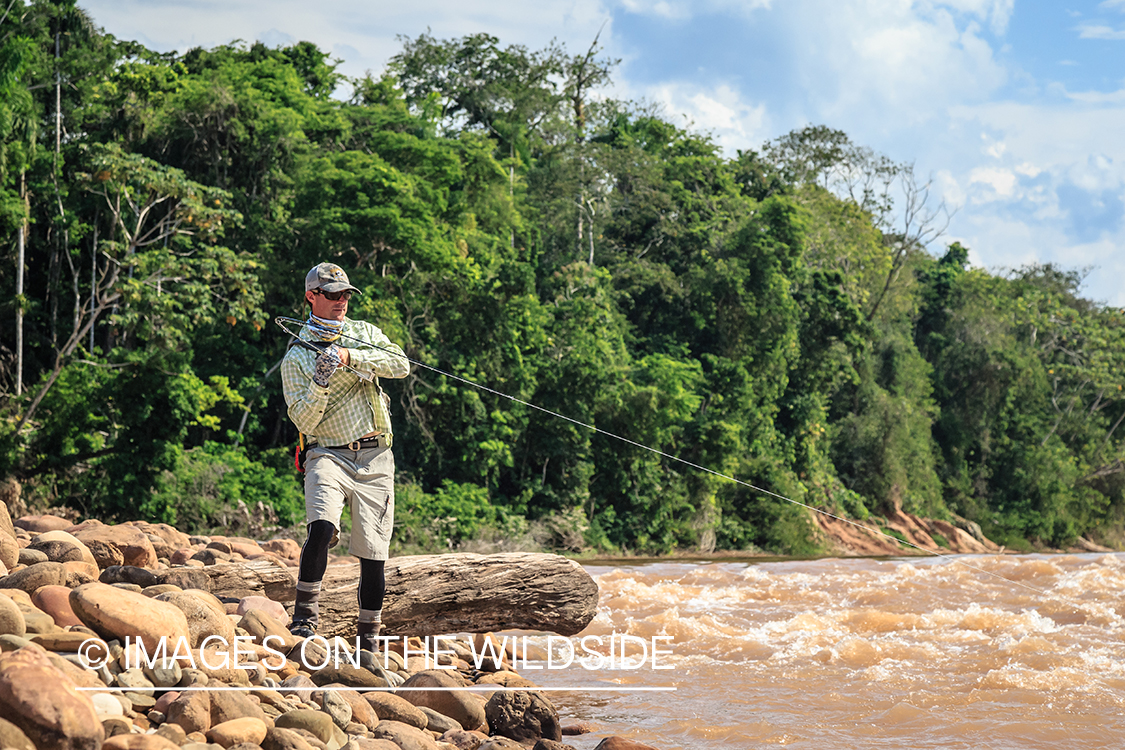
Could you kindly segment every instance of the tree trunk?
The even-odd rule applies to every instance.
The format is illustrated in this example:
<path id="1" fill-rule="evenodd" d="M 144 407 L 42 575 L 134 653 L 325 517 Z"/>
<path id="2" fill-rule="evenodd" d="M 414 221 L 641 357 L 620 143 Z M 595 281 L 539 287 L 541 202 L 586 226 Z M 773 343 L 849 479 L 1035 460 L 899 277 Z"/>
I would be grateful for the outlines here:
<path id="1" fill-rule="evenodd" d="M 508 553 L 488 555 L 458 553 L 394 558 L 387 562 L 387 597 L 383 612 L 384 635 L 428 635 L 464 632 L 479 633 L 512 629 L 549 631 L 568 636 L 582 631 L 596 614 L 599 587 L 577 562 L 557 555 L 540 553 Z M 239 597 L 257 594 L 288 603 L 293 599 L 297 570 L 272 561 L 258 560 L 245 563 L 221 564 L 204 568 L 212 576 L 211 590 L 216 596 Z M 319 602 L 320 620 L 319 635 L 354 637 L 358 607 L 357 594 L 359 563 L 331 564 L 324 578 Z"/>
<path id="2" fill-rule="evenodd" d="M 21 218 L 18 230 L 17 249 L 16 288 L 16 374 L 15 393 L 18 397 L 22 394 L 24 350 L 23 339 L 24 301 L 23 295 L 24 287 L 25 244 L 27 232 L 27 218 Z M 27 204 L 25 174 L 21 172 L 20 183 L 20 197 L 26 212 Z"/>

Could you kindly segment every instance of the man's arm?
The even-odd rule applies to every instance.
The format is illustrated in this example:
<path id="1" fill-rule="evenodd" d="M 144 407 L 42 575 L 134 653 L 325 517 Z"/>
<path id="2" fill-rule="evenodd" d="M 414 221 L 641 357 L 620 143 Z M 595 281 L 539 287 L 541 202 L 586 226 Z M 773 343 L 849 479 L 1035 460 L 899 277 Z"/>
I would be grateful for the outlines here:
<path id="1" fill-rule="evenodd" d="M 348 347 L 346 363 L 358 370 L 372 373 L 379 377 L 390 378 L 402 378 L 409 374 L 410 369 L 409 364 L 402 349 L 391 341 L 378 327 L 364 323 L 357 323 L 363 329 L 358 338 L 363 338 L 367 344 L 349 343 L 354 345 Z"/>
<path id="2" fill-rule="evenodd" d="M 288 415 L 301 433 L 315 435 L 317 427 L 323 417 L 328 401 L 328 387 L 316 384 L 313 380 L 315 360 L 312 356 L 302 356 L 303 351 L 295 348 L 290 350 L 283 361 L 282 366 L 283 394 L 288 407 Z"/>

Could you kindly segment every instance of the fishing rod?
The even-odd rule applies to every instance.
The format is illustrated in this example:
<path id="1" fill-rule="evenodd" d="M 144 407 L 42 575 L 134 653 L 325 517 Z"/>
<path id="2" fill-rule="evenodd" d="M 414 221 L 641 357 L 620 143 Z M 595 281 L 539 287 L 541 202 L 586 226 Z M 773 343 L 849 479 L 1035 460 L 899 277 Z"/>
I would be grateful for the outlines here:
<path id="1" fill-rule="evenodd" d="M 279 316 L 273 321 L 293 338 L 296 345 L 319 354 L 329 353 L 329 346 L 318 346 L 313 343 L 301 338 L 287 327 L 285 323 L 296 323 L 309 328 L 313 331 L 317 332 L 325 330 L 307 321 L 301 321 L 296 319 Z M 352 372 L 362 379 L 370 382 L 374 380 L 374 375 L 368 372 L 364 372 L 341 362 L 337 365 Z M 342 337 L 360 341 L 354 337 L 338 334 Z"/>
<path id="2" fill-rule="evenodd" d="M 747 488 L 759 493 L 776 498 L 820 515 L 849 525 L 864 532 L 878 535 L 898 544 L 903 544 L 926 554 L 940 558 L 982 574 L 1028 590 L 1042 596 L 1049 593 L 1045 590 L 1001 575 L 967 563 L 951 554 L 941 553 L 825 510 L 785 496 L 732 476 L 608 431 L 591 424 L 573 418 L 414 359 L 399 351 L 378 345 L 366 340 L 340 333 L 339 338 L 348 339 L 400 357 L 413 364 L 474 388 L 557 418 L 667 459 Z M 301 339 L 286 324 L 298 324 L 315 332 L 329 332 L 311 321 L 278 316 L 274 320 L 283 330 L 307 348 L 320 352 L 326 349 L 316 347 Z M 1064 596 L 1055 594 L 1061 599 L 1078 609 L 1080 605 Z M 353 368 L 341 365 L 363 377 L 370 379 L 370 373 L 361 373 Z"/>

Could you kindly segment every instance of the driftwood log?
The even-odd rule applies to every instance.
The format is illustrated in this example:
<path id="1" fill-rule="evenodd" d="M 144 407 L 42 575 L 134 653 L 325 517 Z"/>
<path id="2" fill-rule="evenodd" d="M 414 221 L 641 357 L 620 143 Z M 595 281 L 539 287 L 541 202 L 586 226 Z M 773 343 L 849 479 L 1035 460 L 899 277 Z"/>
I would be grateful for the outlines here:
<path id="1" fill-rule="evenodd" d="M 489 555 L 458 553 L 392 558 L 386 565 L 387 596 L 383 611 L 384 635 L 431 635 L 463 632 L 478 633 L 511 629 L 549 631 L 568 636 L 580 632 L 595 617 L 599 587 L 578 563 L 558 555 L 539 553 L 506 553 Z M 220 564 L 204 568 L 211 577 L 211 592 L 217 596 L 240 597 L 257 594 L 291 605 L 297 571 L 274 561 L 261 559 L 242 563 Z M 321 586 L 319 634 L 326 636 L 352 637 L 355 632 L 359 562 L 330 565 Z"/>

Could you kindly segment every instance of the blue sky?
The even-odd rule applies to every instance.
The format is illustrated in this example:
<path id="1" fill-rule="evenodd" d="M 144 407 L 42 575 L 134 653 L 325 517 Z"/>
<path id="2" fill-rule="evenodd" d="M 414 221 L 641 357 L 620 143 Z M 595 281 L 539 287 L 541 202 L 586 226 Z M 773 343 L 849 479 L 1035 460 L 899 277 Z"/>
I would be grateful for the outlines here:
<path id="1" fill-rule="evenodd" d="M 667 115 L 709 132 L 731 154 L 808 124 L 827 124 L 897 161 L 914 162 L 916 174 L 932 178 L 935 197 L 956 210 L 939 245 L 957 239 L 970 248 L 973 263 L 998 271 L 1036 261 L 1091 268 L 1084 291 L 1094 299 L 1125 307 L 1125 0 L 1050 2 L 1043 0 L 715 0 L 541 0 L 535 3 L 498 3 L 493 0 L 417 0 L 409 4 L 352 0 L 92 0 L 80 2 L 108 32 L 164 50 L 217 45 L 237 38 L 281 44 L 307 39 L 334 53 L 349 76 L 379 70 L 398 48 L 397 35 L 416 36 L 428 28 L 439 38 L 486 31 L 506 42 L 542 47 L 555 37 L 575 52 L 585 49 L 601 27 L 607 54 L 622 59 L 612 95 L 659 102 Z"/>

